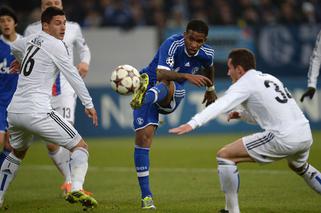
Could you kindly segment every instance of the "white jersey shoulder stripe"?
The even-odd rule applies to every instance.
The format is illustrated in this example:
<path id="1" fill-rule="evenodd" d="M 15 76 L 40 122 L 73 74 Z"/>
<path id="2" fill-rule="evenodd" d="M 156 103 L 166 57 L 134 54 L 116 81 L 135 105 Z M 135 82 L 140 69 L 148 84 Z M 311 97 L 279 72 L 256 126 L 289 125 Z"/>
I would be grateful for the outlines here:
<path id="1" fill-rule="evenodd" d="M 180 47 L 181 47 L 185 45 L 184 42 L 185 41 L 182 42 L 177 44 L 169 55 L 171 56 L 175 54 L 175 53 L 179 46 Z"/>
<path id="2" fill-rule="evenodd" d="M 168 53 L 168 55 L 173 55 L 173 54 L 176 50 L 177 49 L 177 45 L 184 43 L 184 38 L 181 39 L 173 42 L 170 47 Z"/>

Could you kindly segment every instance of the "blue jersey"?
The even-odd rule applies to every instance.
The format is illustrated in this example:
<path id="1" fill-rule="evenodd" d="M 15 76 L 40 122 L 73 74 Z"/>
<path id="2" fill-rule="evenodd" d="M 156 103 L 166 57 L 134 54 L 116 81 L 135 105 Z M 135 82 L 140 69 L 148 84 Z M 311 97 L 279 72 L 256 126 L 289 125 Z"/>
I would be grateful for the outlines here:
<path id="1" fill-rule="evenodd" d="M 150 83 L 155 83 L 157 80 L 156 68 L 161 69 L 171 70 L 180 73 L 189 73 L 193 74 L 203 67 L 209 67 L 213 65 L 214 56 L 214 52 L 213 48 L 208 45 L 204 44 L 197 53 L 193 56 L 188 55 L 185 46 L 184 38 L 183 34 L 175 34 L 164 41 L 159 48 L 151 63 L 145 68 L 140 72 L 149 74 Z M 185 82 L 179 82 L 183 85 Z"/>
<path id="2" fill-rule="evenodd" d="M 11 52 L 10 46 L 2 40 L 0 38 L 0 106 L 7 108 L 8 104 L 9 104 L 16 89 L 17 85 L 18 78 L 18 74 L 10 74 L 9 68 L 11 63 L 15 59 Z"/>
<path id="3" fill-rule="evenodd" d="M 197 53 L 193 56 L 188 55 L 185 46 L 184 38 L 183 34 L 176 34 L 163 41 L 151 63 L 145 68 L 141 70 L 141 73 L 147 73 L 149 77 L 149 89 L 155 85 L 157 81 L 157 76 L 156 69 L 163 69 L 180 73 L 187 73 L 194 74 L 203 67 L 206 68 L 213 66 L 214 54 L 214 50 L 209 46 L 204 44 Z M 159 118 L 159 114 L 168 114 L 174 112 L 185 96 L 184 82 L 174 82 L 174 91 L 173 98 L 169 106 L 163 107 L 156 103 L 151 105 L 147 104 L 138 109 L 134 110 L 133 115 L 134 117 L 133 122 L 135 131 L 150 125 L 158 126 Z"/>

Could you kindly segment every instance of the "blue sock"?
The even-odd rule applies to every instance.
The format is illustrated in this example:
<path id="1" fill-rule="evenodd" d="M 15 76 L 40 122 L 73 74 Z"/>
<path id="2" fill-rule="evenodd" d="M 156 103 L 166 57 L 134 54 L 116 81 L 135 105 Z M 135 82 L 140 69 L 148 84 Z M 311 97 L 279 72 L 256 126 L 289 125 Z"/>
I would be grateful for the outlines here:
<path id="1" fill-rule="evenodd" d="M 149 148 L 145 148 L 137 147 L 136 145 L 135 149 L 134 156 L 135 165 L 139 183 L 141 191 L 142 198 L 144 198 L 147 196 L 152 196 L 152 194 L 150 190 L 149 181 Z"/>
<path id="2" fill-rule="evenodd" d="M 143 102 L 143 104 L 150 104 L 155 103 L 159 101 L 161 101 L 166 98 L 168 94 L 168 90 L 167 86 L 163 83 L 160 83 L 156 85 L 148 90 L 145 95 Z"/>

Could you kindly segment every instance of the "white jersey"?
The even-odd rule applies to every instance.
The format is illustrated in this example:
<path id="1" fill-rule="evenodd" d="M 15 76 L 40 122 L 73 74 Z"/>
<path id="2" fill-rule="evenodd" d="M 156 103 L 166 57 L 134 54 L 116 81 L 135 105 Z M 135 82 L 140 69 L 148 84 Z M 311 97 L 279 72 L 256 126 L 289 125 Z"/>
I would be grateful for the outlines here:
<path id="1" fill-rule="evenodd" d="M 193 128 L 193 129 L 204 124 L 210 120 L 218 116 L 219 114 L 229 112 L 241 104 L 251 116 L 256 122 L 262 129 L 273 133 L 276 137 L 285 138 L 290 140 L 294 139 L 295 141 L 312 139 L 311 138 L 309 123 L 305 116 L 287 90 L 279 80 L 273 76 L 252 69 L 248 71 L 236 82 L 227 90 L 225 94 L 201 112 L 194 116 L 189 123 Z"/>
<path id="2" fill-rule="evenodd" d="M 91 56 L 89 48 L 82 34 L 81 29 L 78 23 L 67 21 L 65 35 L 63 40 L 68 47 L 72 60 L 74 59 L 74 48 L 76 48 L 76 51 L 80 53 L 79 54 L 80 61 L 89 64 L 90 62 Z M 62 93 L 67 94 L 73 94 L 74 92 L 72 88 L 68 82 L 66 80 L 64 76 L 59 76 L 61 77 L 57 80 L 58 86 L 55 87 L 56 91 L 52 91 L 54 95 L 58 95 Z M 32 34 L 40 32 L 42 29 L 41 22 L 39 21 L 29 25 L 25 30 L 24 35 L 28 36 Z"/>
<path id="3" fill-rule="evenodd" d="M 52 85 L 60 70 L 67 79 L 86 108 L 92 108 L 93 106 L 92 100 L 84 83 L 72 61 L 68 48 L 61 39 L 59 40 L 52 36 L 42 31 L 40 32 L 18 40 L 12 44 L 12 52 L 21 63 L 21 73 L 18 82 L 17 89 L 9 106 L 8 107 L 8 112 L 17 113 L 47 113 L 51 111 L 51 93 Z"/>
<path id="4" fill-rule="evenodd" d="M 314 49 L 312 54 L 310 58 L 310 62 L 308 74 L 308 87 L 311 87 L 316 88 L 317 84 L 317 79 L 319 75 L 321 60 L 321 31 L 320 31 L 317 36 L 317 37 Z"/>

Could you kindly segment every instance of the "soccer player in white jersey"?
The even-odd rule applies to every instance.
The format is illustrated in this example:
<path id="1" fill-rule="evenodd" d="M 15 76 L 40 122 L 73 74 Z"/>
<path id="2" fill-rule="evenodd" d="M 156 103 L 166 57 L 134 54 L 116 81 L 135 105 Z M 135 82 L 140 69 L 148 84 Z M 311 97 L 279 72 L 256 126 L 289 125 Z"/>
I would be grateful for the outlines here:
<path id="1" fill-rule="evenodd" d="M 319 75 L 321 62 L 321 31 L 320 31 L 317 36 L 317 37 L 314 49 L 312 54 L 310 58 L 310 62 L 308 74 L 308 87 L 307 89 L 302 96 L 300 100 L 303 102 L 305 97 L 310 97 L 308 98 L 312 99 L 315 93 L 317 85 L 317 79 Z"/>
<path id="2" fill-rule="evenodd" d="M 57 111 L 61 115 L 68 121 L 72 124 L 74 124 L 75 118 L 75 113 L 76 101 L 77 97 L 74 90 L 66 80 L 63 74 L 59 74 L 57 78 L 53 87 L 52 93 L 53 95 L 52 101 L 52 105 L 53 109 Z M 77 66 L 78 70 L 80 74 L 83 78 L 87 75 L 91 56 L 90 51 L 88 47 L 82 34 L 81 29 L 78 23 L 67 21 L 66 25 L 66 29 L 65 36 L 63 40 L 67 46 L 69 50 L 72 59 L 74 58 L 73 56 L 74 48 L 76 48 L 79 58 L 81 62 Z M 63 174 L 65 180 L 61 187 L 65 194 L 70 191 L 71 183 L 71 178 L 69 169 L 69 165 L 70 155 L 69 151 L 65 149 L 54 144 L 49 143 L 47 146 L 49 154 L 49 156 L 62 174 Z M 62 2 L 61 0 L 41 0 L 41 10 L 43 11 L 50 6 L 54 6 L 63 9 Z M 25 30 L 24 35 L 27 36 L 31 34 L 36 33 L 41 31 L 41 22 L 39 21 L 29 25 Z"/>
<path id="3" fill-rule="evenodd" d="M 66 18 L 63 10 L 55 7 L 49 7 L 42 13 L 41 20 L 43 31 L 29 36 L 14 42 L 12 46 L 12 51 L 16 58 L 21 64 L 21 72 L 18 82 L 17 89 L 8 108 L 8 117 L 10 140 L 13 151 L 6 158 L 1 166 L 0 173 L 0 200 L 3 204 L 4 195 L 7 190 L 10 183 L 15 176 L 20 164 L 32 142 L 33 135 L 36 135 L 46 141 L 62 146 L 71 151 L 71 159 L 70 166 L 72 187 L 71 192 L 67 193 L 66 200 L 71 203 L 79 202 L 84 206 L 91 209 L 97 205 L 97 201 L 92 197 L 83 192 L 83 186 L 88 167 L 88 146 L 73 126 L 65 119 L 52 109 L 51 102 L 51 86 L 55 80 L 59 72 L 63 72 L 66 78 L 76 92 L 85 108 L 85 112 L 91 118 L 94 125 L 98 126 L 98 118 L 92 100 L 84 83 L 76 68 L 73 64 L 69 50 L 63 41 L 66 27 Z"/>
<path id="4" fill-rule="evenodd" d="M 197 114 L 187 123 L 178 127 L 168 130 L 172 133 L 180 135 L 189 132 L 215 118 L 222 113 L 230 112 L 227 119 L 242 119 L 251 123 L 257 123 L 264 131 L 243 137 L 225 146 L 217 152 L 218 170 L 221 187 L 225 195 L 226 202 L 225 209 L 220 210 L 221 213 L 240 213 L 238 201 L 239 175 L 237 164 L 243 162 L 248 162 L 269 163 L 281 159 L 287 159 L 289 167 L 304 179 L 309 186 L 318 193 L 321 193 L 321 173 L 307 162 L 310 148 L 313 141 L 309 123 L 295 101 L 279 79 L 271 75 L 255 70 L 256 66 L 255 57 L 252 52 L 246 49 L 233 49 L 228 57 L 228 75 L 231 77 L 233 85 L 227 90 L 225 94 L 201 112 Z M 243 106 L 241 110 L 233 110 L 239 105 Z"/>

